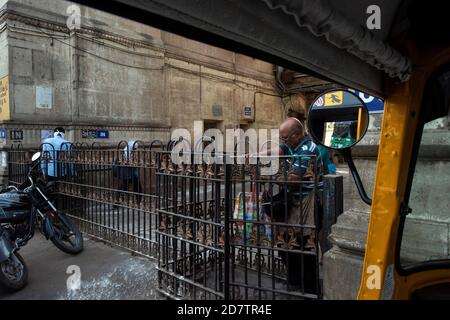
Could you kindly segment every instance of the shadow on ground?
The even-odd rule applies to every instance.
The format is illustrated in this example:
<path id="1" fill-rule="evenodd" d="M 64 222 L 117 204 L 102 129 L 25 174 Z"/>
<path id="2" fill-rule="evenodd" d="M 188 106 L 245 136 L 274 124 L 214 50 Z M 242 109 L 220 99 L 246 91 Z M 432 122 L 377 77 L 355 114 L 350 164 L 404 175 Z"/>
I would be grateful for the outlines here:
<path id="1" fill-rule="evenodd" d="M 143 257 L 132 255 L 128 252 L 88 238 L 84 238 L 85 248 L 79 255 L 73 256 L 63 253 L 38 233 L 20 252 L 27 264 L 29 271 L 29 284 L 22 290 L 12 294 L 0 291 L 0 299 L 9 300 L 122 300 L 147 300 L 166 299 L 157 292 L 157 279 L 156 262 Z M 68 289 L 68 281 L 73 273 L 67 273 L 69 266 L 78 266 L 81 272 L 81 287 L 76 290 Z"/>

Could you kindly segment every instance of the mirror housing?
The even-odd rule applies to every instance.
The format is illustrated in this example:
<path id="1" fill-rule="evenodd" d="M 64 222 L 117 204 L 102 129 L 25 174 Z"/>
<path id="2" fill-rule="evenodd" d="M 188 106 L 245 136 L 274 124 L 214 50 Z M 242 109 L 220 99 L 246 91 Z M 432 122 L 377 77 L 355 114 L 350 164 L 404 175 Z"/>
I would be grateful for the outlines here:
<path id="1" fill-rule="evenodd" d="M 360 97 L 349 90 L 331 90 L 322 94 L 314 100 L 309 109 L 307 120 L 308 128 L 310 134 L 314 142 L 328 148 L 339 151 L 343 156 L 348 165 L 361 198 L 366 204 L 371 205 L 373 200 L 367 195 L 351 155 L 351 148 L 362 140 L 367 131 L 369 122 L 369 112 L 367 106 Z"/>
<path id="2" fill-rule="evenodd" d="M 362 140 L 367 131 L 369 120 L 369 113 L 366 104 L 356 95 L 352 92 L 345 90 L 331 90 L 322 94 L 314 100 L 309 109 L 307 120 L 309 133 L 310 133 L 314 141 L 328 148 L 339 150 L 348 149 L 355 145 Z"/>

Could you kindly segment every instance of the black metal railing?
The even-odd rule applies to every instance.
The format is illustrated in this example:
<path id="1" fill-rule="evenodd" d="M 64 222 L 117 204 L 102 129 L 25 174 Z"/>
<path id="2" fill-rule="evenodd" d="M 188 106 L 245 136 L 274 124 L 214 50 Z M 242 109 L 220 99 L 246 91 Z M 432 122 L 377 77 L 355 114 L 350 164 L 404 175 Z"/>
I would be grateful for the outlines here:
<path id="1" fill-rule="evenodd" d="M 302 182 L 293 178 L 292 156 L 279 158 L 279 169 L 271 175 L 263 175 L 264 166 L 260 162 L 250 164 L 247 158 L 243 164 L 237 164 L 237 158 L 223 155 L 223 164 L 196 163 L 176 165 L 172 160 L 172 153 L 164 150 L 162 142 L 146 144 L 139 141 L 130 153 L 125 142 L 114 148 L 103 148 L 99 145 L 68 144 L 65 149 L 56 151 L 48 147 L 43 154 L 43 179 L 54 179 L 58 181 L 56 197 L 59 206 L 73 218 L 85 233 L 135 252 L 158 260 L 158 279 L 160 292 L 174 299 L 321 299 L 319 263 L 319 204 L 321 197 L 320 168 L 315 158 L 309 158 L 309 165 Z M 20 184 L 26 177 L 33 151 L 16 148 L 8 152 L 9 183 Z M 191 154 L 191 160 L 199 155 Z"/>
<path id="2" fill-rule="evenodd" d="M 155 231 L 157 216 L 155 209 L 157 194 L 155 179 L 155 153 L 157 149 L 154 145 L 147 146 L 143 144 L 137 146 L 135 151 L 128 153 L 122 142 L 117 148 L 102 148 L 98 145 L 90 146 L 86 144 L 68 144 L 61 146 L 61 150 L 55 150 L 52 145 L 45 144 L 41 145 L 42 157 L 42 178 L 46 180 L 53 180 L 57 181 L 55 200 L 60 208 L 66 211 L 79 225 L 83 232 L 140 254 L 151 257 L 155 257 L 157 245 Z M 19 185 L 25 180 L 31 163 L 31 156 L 36 150 L 24 150 L 16 147 L 8 153 L 9 184 Z"/>
<path id="3" fill-rule="evenodd" d="M 280 170 L 270 176 L 260 175 L 260 165 L 238 164 L 206 164 L 176 165 L 171 162 L 169 154 L 161 153 L 158 161 L 157 178 L 161 192 L 157 210 L 158 214 L 159 288 L 165 294 L 176 299 L 320 299 L 318 228 L 315 224 L 318 220 L 319 180 L 320 173 L 314 158 L 311 163 L 310 179 L 302 181 L 290 180 L 291 172 L 287 164 L 293 157 L 280 157 Z"/>

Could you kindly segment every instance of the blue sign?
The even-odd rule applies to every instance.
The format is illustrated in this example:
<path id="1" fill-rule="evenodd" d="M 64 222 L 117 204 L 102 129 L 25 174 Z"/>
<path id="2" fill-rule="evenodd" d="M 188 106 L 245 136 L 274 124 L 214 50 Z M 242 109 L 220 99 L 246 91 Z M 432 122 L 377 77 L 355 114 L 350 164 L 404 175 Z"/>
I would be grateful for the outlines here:
<path id="1" fill-rule="evenodd" d="M 383 100 L 374 97 L 362 92 L 356 90 L 350 89 L 348 90 L 351 91 L 358 95 L 367 106 L 369 111 L 369 113 L 382 113 L 384 110 L 384 104 Z"/>
<path id="2" fill-rule="evenodd" d="M 1 130 L 0 128 L 0 138 L 1 140 L 5 140 L 6 139 L 6 135 L 7 135 L 6 129 L 2 128 Z"/>
<path id="3" fill-rule="evenodd" d="M 96 133 L 96 138 L 99 139 L 109 139 L 109 130 L 97 130 Z"/>

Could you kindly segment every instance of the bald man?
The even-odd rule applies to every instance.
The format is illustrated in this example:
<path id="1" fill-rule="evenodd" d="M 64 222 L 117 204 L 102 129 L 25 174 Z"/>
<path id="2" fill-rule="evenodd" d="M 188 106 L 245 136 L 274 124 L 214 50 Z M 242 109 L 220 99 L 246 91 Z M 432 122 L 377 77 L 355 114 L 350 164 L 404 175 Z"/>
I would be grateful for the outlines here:
<path id="1" fill-rule="evenodd" d="M 291 117 L 283 121 L 279 128 L 280 140 L 287 146 L 292 149 L 298 146 L 304 137 L 304 129 L 303 125 L 299 119 Z M 284 153 L 285 149 L 281 147 L 281 152 Z"/>
<path id="2" fill-rule="evenodd" d="M 279 147 L 279 155 L 292 156 L 287 162 L 288 169 L 295 174 L 288 177 L 289 180 L 304 180 L 311 179 L 311 166 L 313 161 L 317 161 L 317 172 L 320 173 L 321 171 L 322 164 L 320 151 L 318 147 L 306 133 L 302 122 L 296 118 L 292 117 L 288 118 L 280 125 L 279 130 L 280 139 L 281 143 Z M 314 184 L 305 184 L 303 194 L 307 196 L 314 187 Z M 319 179 L 319 188 L 321 185 L 321 179 Z M 293 169 L 289 167 L 293 164 Z"/>
<path id="3" fill-rule="evenodd" d="M 287 223 L 293 225 L 317 225 L 321 222 L 316 222 L 314 216 L 314 171 L 318 174 L 317 180 L 319 189 L 322 185 L 321 176 L 322 163 L 318 147 L 305 132 L 303 124 L 297 118 L 287 118 L 279 127 L 280 140 L 279 153 L 285 160 L 285 172 L 289 172 L 288 177 L 282 177 L 280 182 L 281 188 L 280 192 L 272 198 L 272 204 L 264 208 L 268 211 L 272 210 L 271 215 L 273 221 Z M 287 268 L 287 290 L 298 290 L 304 287 L 305 293 L 316 294 L 318 290 L 316 280 L 316 263 L 315 256 L 296 253 L 279 252 Z M 304 250 L 315 251 L 315 231 L 309 227 L 301 229 L 297 227 L 295 231 L 297 245 Z M 290 182 L 299 181 L 299 184 L 283 183 L 286 179 Z M 314 170 L 314 162 L 316 162 L 317 170 Z M 285 231 L 285 241 L 289 240 Z M 303 272 L 304 283 L 301 282 Z M 299 242 L 303 239 L 303 243 Z"/>

